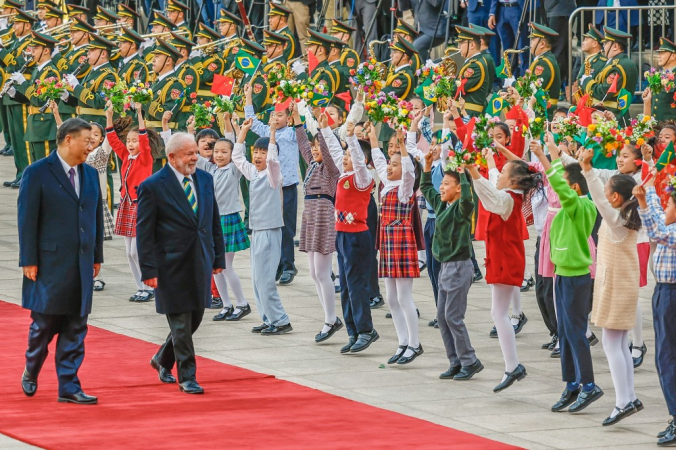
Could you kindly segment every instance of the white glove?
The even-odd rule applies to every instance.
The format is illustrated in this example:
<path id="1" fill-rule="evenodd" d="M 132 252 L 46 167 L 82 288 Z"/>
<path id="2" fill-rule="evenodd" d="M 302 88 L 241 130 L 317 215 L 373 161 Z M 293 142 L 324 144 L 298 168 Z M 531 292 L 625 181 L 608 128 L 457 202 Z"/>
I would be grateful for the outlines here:
<path id="1" fill-rule="evenodd" d="M 202 51 L 198 49 L 196 50 L 192 50 L 189 56 L 189 58 L 199 57 L 202 56 Z"/>
<path id="2" fill-rule="evenodd" d="M 292 69 L 296 75 L 299 75 L 307 71 L 305 67 L 300 61 L 299 59 L 292 64 Z"/>
<path id="3" fill-rule="evenodd" d="M 16 90 L 13 86 L 11 87 L 10 87 L 7 93 L 8 94 L 10 98 L 14 98 L 16 94 Z"/>
<path id="4" fill-rule="evenodd" d="M 143 49 L 152 46 L 154 42 L 154 39 L 152 38 L 148 38 L 140 45 L 139 49 Z"/>
<path id="5" fill-rule="evenodd" d="M 14 72 L 10 77 L 10 79 L 14 81 L 17 84 L 23 84 L 26 80 L 26 79 L 23 74 L 22 74 L 18 72 Z"/>
<path id="6" fill-rule="evenodd" d="M 511 77 L 504 80 L 503 88 L 506 88 L 512 86 L 516 81 L 517 80 L 513 77 Z"/>
<path id="7" fill-rule="evenodd" d="M 62 101 L 66 102 L 68 99 L 70 94 L 69 93 L 67 90 L 64 90 L 61 95 L 60 97 Z"/>
<path id="8" fill-rule="evenodd" d="M 589 75 L 583 75 L 580 80 L 580 86 L 584 84 L 585 80 L 591 78 L 591 76 Z"/>
<path id="9" fill-rule="evenodd" d="M 9 24 L 8 20 L 7 18 L 4 18 L 0 19 L 0 29 L 3 30 L 7 29 Z"/>
<path id="10" fill-rule="evenodd" d="M 60 51 L 61 50 L 57 47 L 55 47 L 51 54 L 52 57 L 56 56 Z"/>
<path id="11" fill-rule="evenodd" d="M 76 76 L 75 76 L 71 74 L 67 74 L 66 73 L 65 78 L 69 85 L 70 85 L 73 87 L 78 86 L 80 83 Z"/>

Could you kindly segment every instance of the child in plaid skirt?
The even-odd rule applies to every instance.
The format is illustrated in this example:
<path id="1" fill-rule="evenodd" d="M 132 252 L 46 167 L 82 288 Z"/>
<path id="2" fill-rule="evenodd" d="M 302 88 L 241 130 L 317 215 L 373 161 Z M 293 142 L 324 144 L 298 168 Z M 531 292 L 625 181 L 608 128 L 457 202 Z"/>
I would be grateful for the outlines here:
<path id="1" fill-rule="evenodd" d="M 138 197 L 137 190 L 139 185 L 152 174 L 153 159 L 140 103 L 135 104 L 138 114 L 138 128 L 134 127 L 127 134 L 126 145 L 121 142 L 113 126 L 113 107 L 109 101 L 106 107 L 106 131 L 108 142 L 122 163 L 121 167 L 122 183 L 120 190 L 120 200 L 114 234 L 124 237 L 126 252 L 131 271 L 137 286 L 137 291 L 129 300 L 135 302 L 148 302 L 154 299 L 154 291 L 142 282 L 136 243 L 136 224 Z"/>
<path id="2" fill-rule="evenodd" d="M 418 249 L 412 221 L 417 219 L 412 212 L 416 200 L 414 193 L 418 188 L 420 174 L 419 165 L 409 154 L 404 143 L 403 133 L 398 131 L 396 137 L 397 151 L 392 153 L 388 164 L 383 153 L 378 147 L 372 148 L 373 163 L 381 180 L 385 180 L 381 195 L 379 246 L 380 254 L 379 276 L 385 279 L 387 299 L 398 337 L 399 345 L 394 355 L 389 359 L 388 364 L 408 364 L 424 352 L 419 340 L 418 317 L 412 294 L 413 279 L 420 276 L 418 261 Z M 370 134 L 375 138 L 375 132 L 371 126 Z"/>
<path id="3" fill-rule="evenodd" d="M 223 309 L 213 317 L 213 321 L 237 321 L 251 313 L 251 309 L 245 298 L 240 280 L 234 269 L 234 257 L 236 252 L 250 248 L 250 243 L 240 215 L 242 208 L 239 198 L 240 181 L 242 174 L 232 162 L 232 155 L 234 135 L 231 124 L 229 114 L 225 119 L 226 138 L 218 139 L 215 144 L 212 157 L 214 162 L 211 162 L 206 158 L 199 154 L 197 167 L 212 174 L 214 181 L 214 191 L 218 205 L 225 245 L 226 267 L 223 272 L 214 275 L 214 280 L 223 303 Z M 236 298 L 236 308 L 232 304 L 227 291 L 229 286 Z"/>

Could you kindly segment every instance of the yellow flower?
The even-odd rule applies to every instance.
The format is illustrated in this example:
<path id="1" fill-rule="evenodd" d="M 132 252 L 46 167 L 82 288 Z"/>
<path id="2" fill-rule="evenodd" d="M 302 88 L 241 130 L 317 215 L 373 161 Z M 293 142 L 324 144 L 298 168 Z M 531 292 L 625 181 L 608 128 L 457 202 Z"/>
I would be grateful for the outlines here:
<path id="1" fill-rule="evenodd" d="M 130 93 L 135 93 L 136 91 L 136 87 L 132 87 L 129 89 Z"/>
<path id="2" fill-rule="evenodd" d="M 624 142 L 625 145 L 629 145 L 630 143 L 630 142 L 627 138 Z"/>
<path id="3" fill-rule="evenodd" d="M 541 122 L 541 118 L 540 117 L 536 117 L 534 121 L 537 123 Z"/>
<path id="4" fill-rule="evenodd" d="M 596 128 L 596 125 L 594 124 L 590 124 L 588 127 L 588 131 L 590 132 L 594 132 Z"/>
<path id="5" fill-rule="evenodd" d="M 642 146 L 645 142 L 646 141 L 642 138 L 638 138 L 637 140 L 637 144 L 638 146 Z"/>
<path id="6" fill-rule="evenodd" d="M 377 61 L 375 60 L 377 59 L 371 58 L 370 62 L 371 64 L 375 64 Z"/>
<path id="7" fill-rule="evenodd" d="M 648 123 L 646 122 L 650 121 L 651 117 L 649 116 L 644 116 L 642 120 L 643 123 Z"/>
<path id="8" fill-rule="evenodd" d="M 404 109 L 401 110 L 401 114 L 403 115 L 407 115 L 408 114 L 408 110 L 404 108 Z"/>
<path id="9" fill-rule="evenodd" d="M 612 151 L 614 147 L 613 144 L 609 143 L 608 142 L 605 146 L 605 149 L 610 152 L 611 151 Z"/>
<path id="10" fill-rule="evenodd" d="M 313 98 L 314 94 L 313 92 L 309 92 L 307 95 L 308 98 L 311 99 Z"/>
<path id="11" fill-rule="evenodd" d="M 599 133 L 596 133 L 596 137 L 601 137 L 603 136 Z"/>

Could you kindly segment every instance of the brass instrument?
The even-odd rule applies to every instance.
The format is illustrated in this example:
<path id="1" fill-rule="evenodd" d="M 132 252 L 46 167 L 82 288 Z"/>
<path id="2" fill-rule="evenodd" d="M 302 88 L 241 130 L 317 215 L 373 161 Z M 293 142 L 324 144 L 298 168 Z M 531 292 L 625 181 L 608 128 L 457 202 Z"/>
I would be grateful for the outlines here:
<path id="1" fill-rule="evenodd" d="M 296 76 L 295 72 L 293 72 L 292 67 L 295 62 L 300 60 L 305 66 L 307 70 L 308 66 L 307 55 L 302 55 L 300 56 L 295 58 L 288 61 L 286 65 L 287 69 L 287 78 L 290 79 L 294 79 Z M 309 72 L 308 75 L 309 77 Z"/>
<path id="2" fill-rule="evenodd" d="M 152 38 L 160 37 L 169 36 L 171 35 L 172 31 L 165 31 L 167 32 L 155 33 L 154 33 L 142 35 L 140 36 L 145 39 Z M 184 35 L 188 33 L 188 32 L 189 31 L 180 29 L 172 32 L 175 33 L 174 34 L 180 35 Z"/>
<path id="3" fill-rule="evenodd" d="M 225 71 L 224 71 L 223 75 L 229 77 L 233 78 L 237 81 L 239 81 L 244 78 L 245 74 L 246 73 L 242 72 L 238 67 L 237 69 L 235 62 L 233 62 L 230 67 Z M 233 93 L 235 91 L 234 87 L 233 89 Z"/>
<path id="4" fill-rule="evenodd" d="M 58 25 L 50 29 L 43 31 L 45 32 L 42 33 L 47 35 L 52 36 L 52 34 L 56 32 L 60 32 L 65 29 L 70 27 L 70 26 L 72 22 L 71 21 L 67 21 L 59 25 Z"/>
<path id="5" fill-rule="evenodd" d="M 11 14 L 6 14 L 0 15 L 0 19 L 3 18 L 8 18 L 13 17 L 17 15 L 17 13 L 9 13 Z"/>
<path id="6" fill-rule="evenodd" d="M 446 49 L 444 58 L 442 56 L 440 63 L 442 68 L 445 75 L 451 77 L 455 77 L 457 74 L 457 65 L 452 58 L 461 52 L 458 49 L 453 47 L 450 47 Z"/>
<path id="7" fill-rule="evenodd" d="M 231 46 L 236 45 L 240 45 L 240 38 L 237 36 L 228 38 L 224 38 L 204 44 L 198 45 L 192 48 L 195 50 L 202 50 L 206 49 L 215 50 L 215 48 L 225 45 Z"/>
<path id="8" fill-rule="evenodd" d="M 374 48 L 376 44 L 388 44 L 391 42 L 388 40 L 379 41 L 377 40 L 372 40 L 368 45 L 368 55 L 369 59 L 373 59 L 376 60 L 375 66 L 380 76 L 383 80 L 386 79 L 388 70 L 386 65 L 382 62 L 377 61 L 375 54 L 375 50 Z"/>
<path id="9" fill-rule="evenodd" d="M 573 104 L 577 105 L 577 104 L 584 94 L 581 88 L 578 86 L 577 90 L 572 94 L 571 99 Z M 592 76 L 592 71 L 591 63 L 590 61 L 591 57 L 586 57 L 584 63 L 584 76 Z M 586 106 L 591 106 L 592 99 L 590 97 Z"/>
<path id="10" fill-rule="evenodd" d="M 509 54 L 519 54 L 529 49 L 529 47 L 527 46 L 519 50 L 514 49 L 510 49 L 506 50 L 503 54 L 504 66 L 505 73 L 507 74 L 507 78 L 513 78 L 513 75 L 510 61 Z"/>
<path id="11" fill-rule="evenodd" d="M 95 29 L 100 30 L 117 29 L 122 27 L 124 25 L 122 24 L 110 24 L 106 25 L 94 26 Z"/>

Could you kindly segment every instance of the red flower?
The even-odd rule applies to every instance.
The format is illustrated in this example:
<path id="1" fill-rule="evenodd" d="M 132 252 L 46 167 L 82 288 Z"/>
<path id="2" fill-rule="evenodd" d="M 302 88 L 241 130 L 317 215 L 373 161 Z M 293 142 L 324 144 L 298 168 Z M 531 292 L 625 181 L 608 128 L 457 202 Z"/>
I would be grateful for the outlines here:
<path id="1" fill-rule="evenodd" d="M 193 99 L 192 102 L 192 104 L 196 104 L 197 103 L 195 99 Z"/>
<path id="2" fill-rule="evenodd" d="M 206 101 L 204 104 L 205 107 L 209 108 L 211 106 L 211 102 L 210 101 Z"/>
<path id="3" fill-rule="evenodd" d="M 192 99 L 196 99 L 197 95 L 196 92 L 192 92 L 190 95 L 191 100 Z M 194 101 L 193 103 L 195 103 Z"/>

